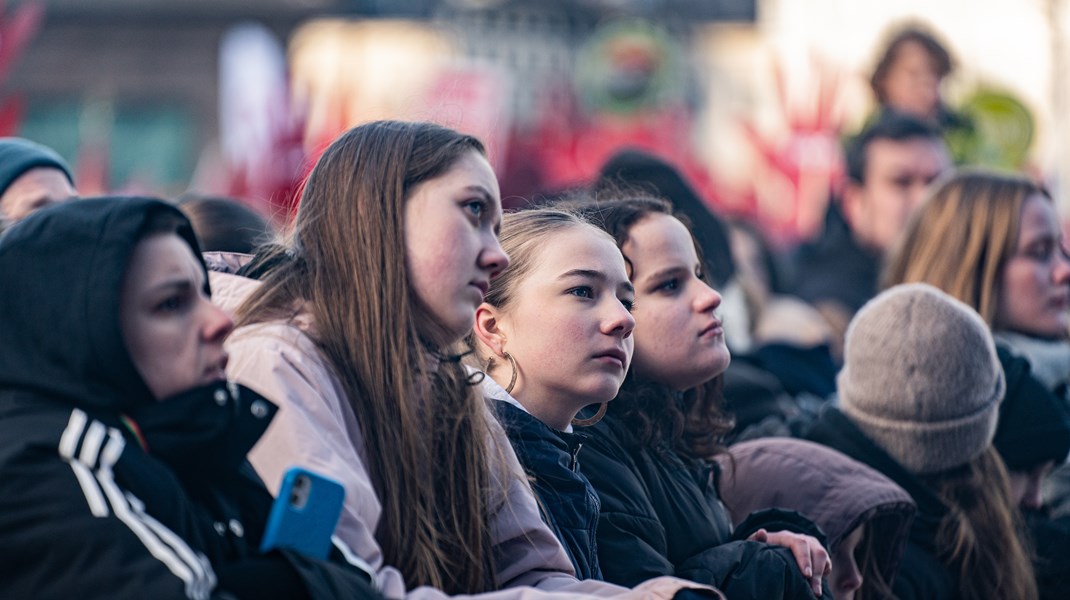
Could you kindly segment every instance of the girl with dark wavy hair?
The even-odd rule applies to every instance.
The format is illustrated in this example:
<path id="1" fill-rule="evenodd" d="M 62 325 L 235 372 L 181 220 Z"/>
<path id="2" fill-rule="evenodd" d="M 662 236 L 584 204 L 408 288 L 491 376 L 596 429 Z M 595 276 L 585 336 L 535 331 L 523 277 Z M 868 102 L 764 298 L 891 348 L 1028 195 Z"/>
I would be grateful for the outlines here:
<path id="1" fill-rule="evenodd" d="M 597 538 L 600 564 L 607 580 L 627 585 L 656 576 L 669 574 L 716 586 L 732 598 L 808 598 L 821 594 L 821 583 L 830 566 L 826 552 L 813 536 L 783 531 L 770 532 L 760 526 L 735 531 L 717 492 L 718 470 L 712 458 L 723 450 L 720 440 L 731 428 L 731 419 L 721 412 L 721 376 L 730 359 L 719 314 L 720 295 L 707 284 L 704 265 L 691 232 L 666 201 L 612 190 L 597 192 L 595 201 L 568 203 L 610 234 L 622 251 L 635 292 L 635 349 L 631 371 L 602 421 L 590 429 L 583 470 L 599 493 L 602 506 Z M 813 525 L 801 517 L 796 525 L 805 529 Z"/>

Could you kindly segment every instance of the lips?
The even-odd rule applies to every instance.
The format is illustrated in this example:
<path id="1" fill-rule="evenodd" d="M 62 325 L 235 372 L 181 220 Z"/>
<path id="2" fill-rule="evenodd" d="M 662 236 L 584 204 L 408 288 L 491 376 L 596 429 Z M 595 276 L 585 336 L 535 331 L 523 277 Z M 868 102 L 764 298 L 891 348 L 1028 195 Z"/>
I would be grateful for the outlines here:
<path id="1" fill-rule="evenodd" d="M 469 284 L 479 290 L 482 298 L 484 298 L 489 290 L 489 282 L 483 281 L 476 281 Z"/>
<path id="2" fill-rule="evenodd" d="M 613 348 L 597 354 L 592 357 L 595 358 L 611 358 L 619 361 L 622 368 L 627 364 L 627 354 L 622 350 L 617 348 Z"/>
<path id="3" fill-rule="evenodd" d="M 698 337 L 703 337 L 710 334 L 718 334 L 724 331 L 723 329 L 721 321 L 715 318 L 713 321 L 699 332 Z"/>

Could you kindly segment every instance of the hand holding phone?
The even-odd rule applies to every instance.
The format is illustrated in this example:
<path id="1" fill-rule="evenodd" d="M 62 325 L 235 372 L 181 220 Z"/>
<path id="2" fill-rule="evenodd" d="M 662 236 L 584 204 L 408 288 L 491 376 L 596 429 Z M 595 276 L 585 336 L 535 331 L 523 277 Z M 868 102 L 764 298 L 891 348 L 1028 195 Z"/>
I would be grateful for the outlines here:
<path id="1" fill-rule="evenodd" d="M 313 558 L 325 559 L 330 549 L 332 536 L 340 516 L 344 500 L 345 491 L 340 483 L 301 467 L 293 467 L 287 471 L 270 513 L 260 549 L 262 553 L 277 548 L 291 549 Z"/>

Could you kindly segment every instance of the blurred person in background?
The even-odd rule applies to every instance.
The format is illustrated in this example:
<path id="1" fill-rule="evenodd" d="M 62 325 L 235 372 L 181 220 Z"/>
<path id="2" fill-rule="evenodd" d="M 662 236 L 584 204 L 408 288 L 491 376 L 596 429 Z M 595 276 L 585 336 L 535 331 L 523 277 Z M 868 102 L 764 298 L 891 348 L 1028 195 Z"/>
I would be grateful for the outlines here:
<path id="1" fill-rule="evenodd" d="M 942 43 L 934 35 L 918 25 L 908 25 L 894 31 L 879 58 L 870 79 L 870 86 L 882 110 L 893 110 L 909 114 L 926 121 L 942 132 L 951 129 L 971 127 L 969 121 L 949 109 L 943 101 L 941 90 L 942 82 L 952 73 L 954 65 L 951 55 Z"/>
<path id="2" fill-rule="evenodd" d="M 0 138 L 0 231 L 21 220 L 37 209 L 72 198 L 77 195 L 70 169 L 60 155 L 51 149 L 35 142 L 20 138 Z"/>
<path id="3" fill-rule="evenodd" d="M 1038 544 L 1038 571 L 1042 591 L 1060 589 L 1053 581 L 1070 582 L 1070 571 L 1063 552 L 1070 544 L 1070 469 L 1064 466 L 1070 446 L 1067 387 L 1070 380 L 1070 341 L 1067 337 L 1070 315 L 1070 261 L 1063 248 L 1062 234 L 1051 196 L 1043 187 L 1022 176 L 977 170 L 961 170 L 939 184 L 913 218 L 892 253 L 882 276 L 883 285 L 890 286 L 905 282 L 924 282 L 936 286 L 977 310 L 995 335 L 1008 386 L 995 443 L 1009 470 L 1016 501 L 1027 513 L 1030 528 Z"/>
<path id="4" fill-rule="evenodd" d="M 176 203 L 179 208 L 190 220 L 204 252 L 219 252 L 253 254 L 257 247 L 272 240 L 275 234 L 274 229 L 266 219 L 254 210 L 234 199 L 187 193 L 177 199 Z"/>
<path id="5" fill-rule="evenodd" d="M 850 318 L 862 305 L 876 294 L 878 277 L 882 258 L 905 225 L 911 213 L 923 200 L 928 186 L 952 165 L 947 148 L 938 131 L 921 120 L 901 113 L 886 112 L 849 143 L 846 157 L 848 178 L 840 202 L 830 204 L 821 237 L 798 248 L 794 257 L 794 283 L 791 292 L 819 310 L 832 330 L 833 357 L 841 356 L 843 335 Z"/>

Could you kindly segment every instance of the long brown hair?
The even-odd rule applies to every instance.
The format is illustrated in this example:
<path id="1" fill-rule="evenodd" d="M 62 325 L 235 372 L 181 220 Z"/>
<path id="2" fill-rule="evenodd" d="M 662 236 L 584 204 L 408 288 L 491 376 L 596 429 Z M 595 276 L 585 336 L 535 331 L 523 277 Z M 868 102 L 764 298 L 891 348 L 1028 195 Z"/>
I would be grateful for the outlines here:
<path id="1" fill-rule="evenodd" d="M 610 403 L 608 413 L 622 420 L 640 445 L 679 452 L 691 458 L 708 459 L 724 451 L 723 438 L 733 428 L 733 419 L 720 410 L 723 403 L 723 375 L 679 394 L 665 382 L 640 381 L 631 369 L 616 399 Z M 562 205 L 579 212 L 614 238 L 622 253 L 632 227 L 650 214 L 665 214 L 680 220 L 690 232 L 690 223 L 686 216 L 675 212 L 668 201 L 619 185 L 605 185 L 595 190 L 589 199 L 575 198 L 563 201 Z M 700 261 L 704 263 L 701 249 L 692 236 L 692 241 Z M 624 257 L 628 270 L 632 271 L 632 262 L 625 252 Z M 705 282 L 709 269 L 703 267 L 702 274 Z"/>
<path id="2" fill-rule="evenodd" d="M 1035 577 L 1027 546 L 1018 533 L 1020 529 L 1006 469 L 995 450 L 990 446 L 984 453 L 966 465 L 944 473 L 921 477 L 950 509 L 938 528 L 936 543 L 938 556 L 949 566 L 958 583 L 959 597 L 968 600 L 996 598 L 1036 599 L 1038 595 Z"/>
<path id="3" fill-rule="evenodd" d="M 1028 198 L 1038 194 L 1050 201 L 1050 196 L 1044 188 L 1023 177 L 980 170 L 962 170 L 954 174 L 937 186 L 912 217 L 889 257 L 881 277 L 881 286 L 885 288 L 902 283 L 929 283 L 974 308 L 991 328 L 996 314 L 1001 273 L 1005 264 L 1015 252 L 1022 206 Z"/>
<path id="4" fill-rule="evenodd" d="M 489 434 L 483 405 L 458 361 L 450 358 L 449 338 L 415 299 L 405 270 L 404 205 L 417 185 L 444 173 L 467 152 L 485 153 L 482 144 L 474 138 L 432 124 L 380 121 L 353 128 L 330 144 L 307 179 L 289 242 L 268 248 L 258 258 L 265 264 L 275 264 L 262 276 L 263 284 L 238 310 L 239 325 L 292 316 L 303 309 L 314 317 L 313 339 L 341 385 L 362 429 L 364 458 L 381 501 L 382 515 L 375 536 L 383 550 L 385 562 L 399 569 L 410 587 L 429 585 L 451 594 L 484 592 L 495 588 L 487 515 L 487 492 L 490 488 L 486 444 Z"/>

